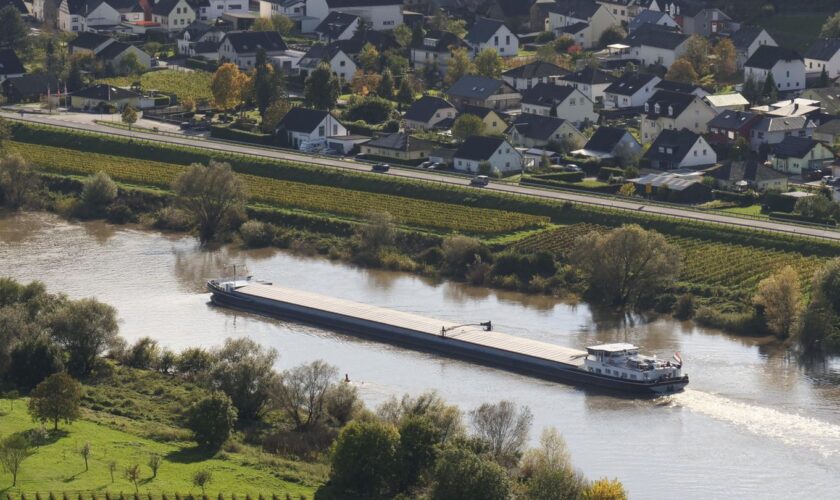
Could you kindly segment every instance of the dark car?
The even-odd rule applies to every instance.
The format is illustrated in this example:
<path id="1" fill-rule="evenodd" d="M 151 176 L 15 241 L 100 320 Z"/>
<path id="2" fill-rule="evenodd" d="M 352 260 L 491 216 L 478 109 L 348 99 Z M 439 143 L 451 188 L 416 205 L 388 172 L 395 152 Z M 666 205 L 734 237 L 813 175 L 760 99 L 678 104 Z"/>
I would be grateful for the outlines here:
<path id="1" fill-rule="evenodd" d="M 192 128 L 193 128 L 193 124 L 191 122 L 187 121 L 185 122 L 180 123 L 180 129 L 183 130 L 188 130 Z"/>
<path id="2" fill-rule="evenodd" d="M 471 186 L 483 187 L 487 186 L 489 184 L 489 180 L 488 176 L 483 175 L 480 175 L 473 177 L 470 182 Z"/>
<path id="3" fill-rule="evenodd" d="M 391 165 L 380 163 L 376 164 L 374 164 L 371 171 L 380 172 L 385 172 L 389 171 Z"/>

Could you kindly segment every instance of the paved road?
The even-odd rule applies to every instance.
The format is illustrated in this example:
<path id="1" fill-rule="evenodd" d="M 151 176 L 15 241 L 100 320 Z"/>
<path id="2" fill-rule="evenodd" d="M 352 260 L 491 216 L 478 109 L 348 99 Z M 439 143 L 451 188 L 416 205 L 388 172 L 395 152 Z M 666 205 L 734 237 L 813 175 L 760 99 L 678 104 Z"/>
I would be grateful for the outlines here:
<path id="1" fill-rule="evenodd" d="M 572 192 L 551 190 L 496 182 L 482 189 L 502 192 L 632 211 L 642 211 L 663 216 L 743 227 L 772 232 L 784 233 L 840 241 L 840 231 L 767 220 L 758 220 L 668 206 L 657 205 L 631 200 L 627 201 Z M 0 112 L 0 116 L 10 119 L 102 133 L 223 152 L 232 152 L 268 158 L 364 172 L 370 172 L 370 164 L 343 159 L 315 156 L 283 150 L 244 145 L 187 136 L 132 132 L 90 122 L 65 120 L 51 115 L 27 114 L 23 116 L 8 112 Z M 370 175 L 386 175 L 454 185 L 469 186 L 468 178 L 438 172 L 405 168 L 393 168 L 387 173 Z"/>

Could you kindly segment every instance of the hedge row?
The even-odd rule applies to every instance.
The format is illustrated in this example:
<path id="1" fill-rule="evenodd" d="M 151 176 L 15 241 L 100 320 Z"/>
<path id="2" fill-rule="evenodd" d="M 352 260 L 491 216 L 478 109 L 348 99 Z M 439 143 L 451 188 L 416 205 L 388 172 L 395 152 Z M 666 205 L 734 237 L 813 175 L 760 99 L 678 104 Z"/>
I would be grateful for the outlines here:
<path id="1" fill-rule="evenodd" d="M 522 180 L 523 183 L 549 187 L 571 189 L 603 194 L 613 194 L 617 193 L 621 186 L 619 184 L 591 186 L 584 184 L 579 184 L 580 180 L 570 182 L 559 180 L 540 178 L 542 177 L 531 177 Z"/>
<path id="2" fill-rule="evenodd" d="M 539 174 L 531 176 L 531 179 L 538 179 L 558 181 L 567 182 L 580 182 L 584 180 L 585 176 L 584 172 L 560 172 L 545 174 Z"/>
<path id="3" fill-rule="evenodd" d="M 230 140 L 261 145 L 274 146 L 278 144 L 277 138 L 272 134 L 256 133 L 234 128 L 230 126 L 213 125 L 210 131 L 210 135 L 214 138 Z"/>
<path id="4" fill-rule="evenodd" d="M 742 206 L 749 206 L 757 202 L 758 198 L 754 195 L 749 193 L 740 193 L 728 191 L 715 190 L 711 191 L 715 199 L 725 201 L 737 203 Z"/>
<path id="5" fill-rule="evenodd" d="M 603 181 L 607 181 L 611 177 L 624 177 L 624 170 L 620 168 L 606 167 L 601 167 L 598 172 L 597 179 Z"/>
<path id="6" fill-rule="evenodd" d="M 769 212 L 769 218 L 774 219 L 807 223 L 834 227 L 838 224 L 832 219 L 826 219 L 810 217 L 795 213 L 779 212 Z"/>

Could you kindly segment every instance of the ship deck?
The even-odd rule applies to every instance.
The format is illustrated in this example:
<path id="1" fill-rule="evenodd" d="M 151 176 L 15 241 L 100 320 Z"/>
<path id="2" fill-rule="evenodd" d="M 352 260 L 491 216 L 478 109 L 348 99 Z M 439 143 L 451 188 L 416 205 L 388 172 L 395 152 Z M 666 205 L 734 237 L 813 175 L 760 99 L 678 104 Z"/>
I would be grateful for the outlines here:
<path id="1" fill-rule="evenodd" d="M 325 314 L 348 317 L 401 329 L 434 336 L 440 336 L 442 328 L 447 328 L 446 337 L 478 346 L 504 351 L 574 366 L 582 365 L 586 352 L 549 343 L 527 339 L 495 331 L 487 331 L 479 326 L 460 326 L 453 322 L 430 318 L 411 313 L 388 309 L 303 291 L 282 288 L 272 285 L 251 283 L 236 288 L 236 292 L 240 294 L 315 310 Z"/>

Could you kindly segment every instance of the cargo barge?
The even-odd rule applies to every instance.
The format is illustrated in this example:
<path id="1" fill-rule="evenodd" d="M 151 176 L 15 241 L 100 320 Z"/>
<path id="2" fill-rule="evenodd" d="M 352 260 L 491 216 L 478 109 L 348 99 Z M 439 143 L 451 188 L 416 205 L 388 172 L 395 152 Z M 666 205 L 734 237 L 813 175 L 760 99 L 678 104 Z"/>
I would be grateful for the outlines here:
<path id="1" fill-rule="evenodd" d="M 390 343 L 477 362 L 486 365 L 555 381 L 600 388 L 632 395 L 658 395 L 680 391 L 688 384 L 688 376 L 682 373 L 682 362 L 677 353 L 674 363 L 639 354 L 638 348 L 630 344 L 606 344 L 587 347 L 585 351 L 519 337 L 492 330 L 492 323 L 460 324 L 302 291 L 283 288 L 248 278 L 243 280 L 209 280 L 207 286 L 214 304 L 305 322 Z"/>

